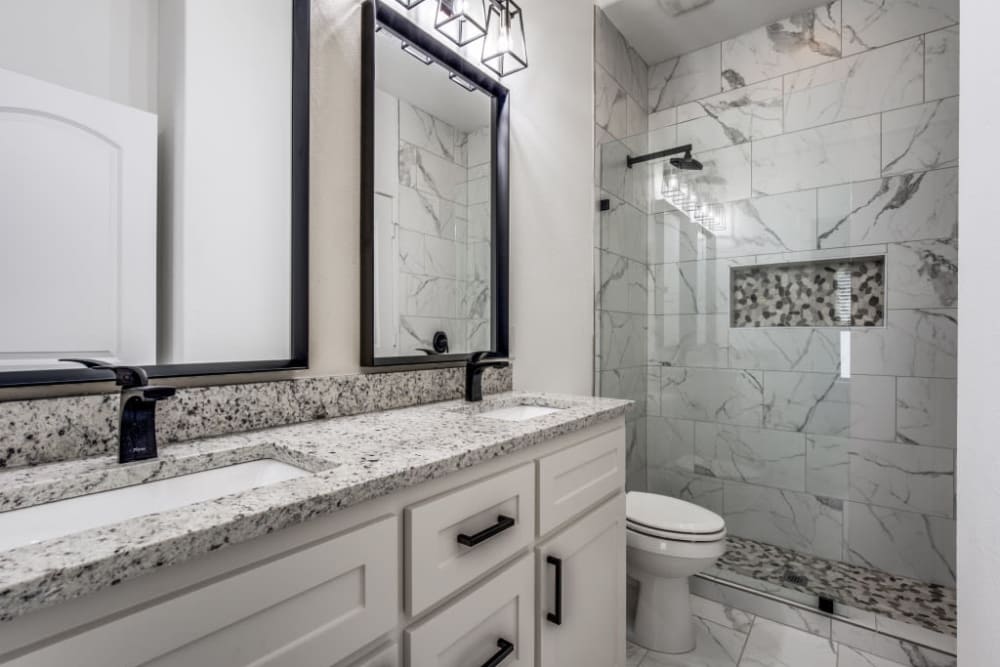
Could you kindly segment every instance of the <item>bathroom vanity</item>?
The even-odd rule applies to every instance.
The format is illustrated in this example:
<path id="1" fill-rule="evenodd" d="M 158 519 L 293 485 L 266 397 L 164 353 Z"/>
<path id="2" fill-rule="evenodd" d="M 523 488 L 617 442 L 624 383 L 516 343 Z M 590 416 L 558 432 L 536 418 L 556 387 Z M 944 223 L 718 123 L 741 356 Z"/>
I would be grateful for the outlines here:
<path id="1" fill-rule="evenodd" d="M 506 393 L 475 405 L 447 402 L 183 443 L 167 448 L 158 461 L 119 466 L 110 456 L 0 472 L 1 518 L 45 507 L 83 513 L 112 511 L 119 487 L 138 495 L 127 500 L 133 518 L 0 551 L 0 665 L 126 667 L 137 665 L 410 666 L 606 666 L 623 664 L 625 653 L 625 401 Z M 207 493 L 212 497 L 152 515 L 142 511 L 143 492 L 167 481 L 197 480 L 206 470 L 220 477 L 174 493 Z M 245 465 L 264 461 L 279 481 L 218 498 L 211 491 L 249 472 Z M 68 505 L 73 499 L 111 499 L 87 509 Z"/>

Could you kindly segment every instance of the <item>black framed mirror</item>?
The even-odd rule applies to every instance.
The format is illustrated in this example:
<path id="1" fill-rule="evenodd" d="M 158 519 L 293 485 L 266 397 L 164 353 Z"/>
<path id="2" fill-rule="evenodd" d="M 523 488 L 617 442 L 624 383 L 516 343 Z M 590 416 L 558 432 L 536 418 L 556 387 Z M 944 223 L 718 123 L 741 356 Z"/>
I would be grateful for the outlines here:
<path id="1" fill-rule="evenodd" d="M 505 358 L 509 351 L 509 93 L 506 88 L 402 14 L 388 8 L 387 3 L 368 0 L 363 5 L 361 255 L 361 364 L 368 368 L 464 362 L 474 351 L 488 351 Z"/>
<path id="2" fill-rule="evenodd" d="M 81 1 L 54 16 L 45 3 L 5 3 L 0 11 L 0 209 L 0 387 L 107 381 L 110 374 L 59 361 L 65 358 L 94 358 L 108 363 L 144 366 L 153 378 L 262 372 L 305 368 L 308 364 L 308 309 L 310 0 L 248 0 L 244 3 L 143 0 L 127 7 Z"/>

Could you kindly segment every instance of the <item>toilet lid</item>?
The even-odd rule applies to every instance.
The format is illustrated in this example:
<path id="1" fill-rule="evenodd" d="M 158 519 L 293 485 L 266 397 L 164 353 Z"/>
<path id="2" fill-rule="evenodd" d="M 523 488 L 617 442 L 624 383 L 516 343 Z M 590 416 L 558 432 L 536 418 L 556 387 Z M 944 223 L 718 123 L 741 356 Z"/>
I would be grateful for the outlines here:
<path id="1" fill-rule="evenodd" d="M 704 535 L 721 533 L 725 528 L 725 523 L 722 517 L 706 509 L 685 501 L 658 494 L 638 492 L 629 492 L 626 497 L 626 513 L 628 522 L 639 527 L 649 528 L 655 531 L 693 535 Z"/>

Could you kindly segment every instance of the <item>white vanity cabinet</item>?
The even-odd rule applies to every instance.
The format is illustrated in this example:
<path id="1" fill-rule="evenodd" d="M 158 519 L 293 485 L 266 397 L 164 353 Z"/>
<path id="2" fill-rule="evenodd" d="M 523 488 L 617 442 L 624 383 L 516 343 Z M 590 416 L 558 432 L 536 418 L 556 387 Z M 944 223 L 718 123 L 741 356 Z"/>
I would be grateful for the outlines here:
<path id="1" fill-rule="evenodd" d="M 625 498 L 619 494 L 542 544 L 536 549 L 539 587 L 539 665 L 550 666 L 572 665 L 576 667 L 616 667 L 623 664 L 626 610 L 625 591 L 625 552 L 620 542 L 625 528 Z"/>
<path id="2" fill-rule="evenodd" d="M 625 652 L 625 420 L 618 418 L 241 544 L 0 624 L 0 664 L 4 667 L 194 667 L 582 667 L 623 667 Z"/>

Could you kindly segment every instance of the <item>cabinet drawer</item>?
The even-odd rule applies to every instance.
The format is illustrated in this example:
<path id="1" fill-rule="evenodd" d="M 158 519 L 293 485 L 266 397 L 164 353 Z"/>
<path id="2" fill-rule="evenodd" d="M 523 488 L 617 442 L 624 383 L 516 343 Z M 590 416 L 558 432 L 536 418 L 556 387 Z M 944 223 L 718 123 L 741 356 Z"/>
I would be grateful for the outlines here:
<path id="1" fill-rule="evenodd" d="M 626 436 L 624 427 L 592 437 L 584 442 L 538 460 L 539 534 L 544 535 L 569 519 L 580 514 L 617 491 L 623 490 L 625 483 Z"/>
<path id="2" fill-rule="evenodd" d="M 418 614 L 501 563 L 531 543 L 534 537 L 535 490 L 533 465 L 529 463 L 509 471 L 406 509 L 407 575 L 407 605 L 411 614 Z"/>
<path id="3" fill-rule="evenodd" d="M 8 663 L 7 667 L 72 666 L 77 667 L 133 667 L 140 664 L 158 667 L 189 667 L 193 665 L 275 667 L 329 667 L 393 629 L 398 621 L 399 585 L 398 543 L 399 534 L 397 517 L 387 518 L 180 595 L 96 627 Z"/>
<path id="4" fill-rule="evenodd" d="M 506 667 L 531 667 L 534 663 L 534 579 L 531 555 L 527 555 L 501 573 L 480 586 L 450 606 L 406 632 L 408 663 L 411 667 L 477 667 L 490 663 L 491 659 L 506 654 L 506 658 L 496 664 Z"/>

